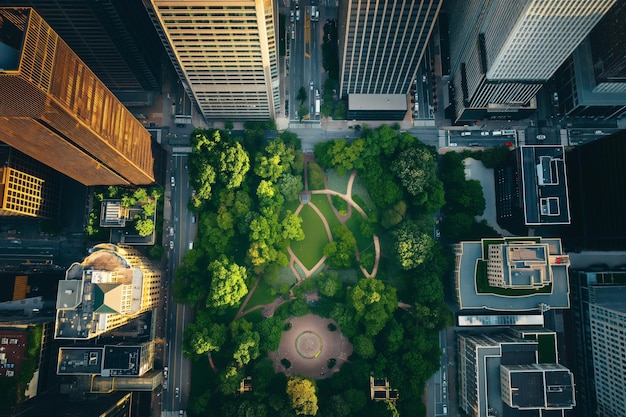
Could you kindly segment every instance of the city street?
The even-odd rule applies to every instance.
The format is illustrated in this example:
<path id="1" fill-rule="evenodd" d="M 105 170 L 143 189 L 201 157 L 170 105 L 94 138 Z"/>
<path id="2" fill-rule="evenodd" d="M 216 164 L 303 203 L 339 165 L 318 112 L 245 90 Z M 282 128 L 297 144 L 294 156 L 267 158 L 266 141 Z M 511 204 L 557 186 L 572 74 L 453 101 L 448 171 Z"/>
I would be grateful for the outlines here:
<path id="1" fill-rule="evenodd" d="M 321 63 L 321 42 L 323 22 L 311 19 L 311 7 L 305 3 L 301 6 L 296 2 L 291 2 L 289 10 L 285 10 L 286 18 L 286 36 L 288 40 L 287 66 L 289 77 L 289 92 L 288 96 L 289 104 L 288 114 L 291 121 L 299 121 L 300 103 L 297 98 L 300 89 L 304 88 L 307 96 L 302 105 L 307 109 L 308 117 L 304 116 L 302 120 L 319 120 L 320 116 L 315 114 L 315 94 L 317 90 L 321 96 L 322 86 L 320 73 Z M 291 13 L 293 13 L 293 21 L 291 21 Z"/>
<path id="2" fill-rule="evenodd" d="M 176 304 L 173 298 L 172 284 L 174 277 L 174 271 L 182 261 L 183 255 L 195 238 L 196 232 L 196 224 L 192 222 L 192 216 L 187 207 L 191 193 L 187 168 L 187 155 L 174 155 L 172 161 L 172 169 L 171 174 L 174 178 L 174 185 L 171 189 L 171 214 L 172 223 L 166 227 L 173 227 L 174 235 L 169 237 L 174 244 L 169 254 L 169 269 L 167 299 L 166 340 L 167 340 L 165 365 L 169 367 L 166 385 L 168 389 L 163 390 L 163 410 L 173 412 L 169 414 L 178 416 L 180 411 L 186 408 L 189 394 L 191 374 L 190 361 L 183 357 L 182 346 L 183 332 L 185 327 L 191 320 L 191 310 L 189 306 Z"/>

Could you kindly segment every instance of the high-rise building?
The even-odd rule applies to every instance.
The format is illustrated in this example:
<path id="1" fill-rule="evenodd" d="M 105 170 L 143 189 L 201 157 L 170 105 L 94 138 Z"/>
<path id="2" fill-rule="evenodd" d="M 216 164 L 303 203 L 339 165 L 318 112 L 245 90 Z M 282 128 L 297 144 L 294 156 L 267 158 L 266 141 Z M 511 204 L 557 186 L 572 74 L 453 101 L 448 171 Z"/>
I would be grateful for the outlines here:
<path id="1" fill-rule="evenodd" d="M 114 0 L 83 1 L 49 0 L 0 0 L 0 4 L 14 6 L 33 7 L 36 11 L 110 90 L 116 93 L 122 90 L 141 90 L 154 91 L 159 90 L 161 83 L 161 63 L 164 51 L 147 13 L 140 1 Z"/>
<path id="2" fill-rule="evenodd" d="M 582 117 L 612 119 L 619 118 L 626 115 L 626 30 L 623 23 L 626 18 L 626 2 L 617 2 L 595 27 L 589 35 L 566 61 L 557 72 L 554 77 L 554 84 L 557 88 L 558 105 L 560 113 L 572 117 Z"/>
<path id="3" fill-rule="evenodd" d="M 73 263 L 66 272 L 66 279 L 59 282 L 57 298 L 57 311 L 55 339 L 91 339 L 125 324 L 147 311 L 157 307 L 160 300 L 161 271 L 137 251 L 129 247 L 106 244 L 98 244 L 91 249 L 91 254 L 80 263 Z"/>
<path id="4" fill-rule="evenodd" d="M 0 97 L 0 140 L 85 185 L 111 185 L 150 184 L 155 181 L 153 143 L 149 133 L 32 8 L 0 8 Z"/>
<path id="5" fill-rule="evenodd" d="M 563 225 L 570 224 L 571 218 L 569 200 L 568 177 L 565 159 L 565 148 L 559 145 L 549 146 L 521 146 L 510 152 L 508 158 L 494 170 L 495 184 L 497 221 L 500 227 L 504 228 L 516 235 L 527 234 L 529 228 L 539 229 L 557 225 Z"/>
<path id="6" fill-rule="evenodd" d="M 53 219 L 57 218 L 59 210 L 60 179 L 61 175 L 43 164 L 8 146 L 0 146 L 0 216 L 24 216 Z"/>
<path id="7" fill-rule="evenodd" d="M 574 408 L 576 402 L 575 398 L 573 374 L 564 366 L 558 363 L 558 353 L 556 339 L 556 333 L 541 329 L 483 333 L 458 333 L 457 338 L 459 356 L 458 375 L 458 385 L 459 405 L 467 415 L 477 417 L 500 416 L 541 416 L 547 410 L 561 411 Z"/>
<path id="8" fill-rule="evenodd" d="M 277 25 L 274 0 L 143 0 L 176 70 L 188 94 L 195 103 L 206 120 L 242 119 L 251 120 L 274 119 L 280 104 L 279 87 Z"/>
<path id="9" fill-rule="evenodd" d="M 626 166 L 624 162 L 626 155 L 626 131 L 620 131 L 588 143 L 571 148 L 566 154 L 567 176 L 571 211 L 571 225 L 562 227 L 559 233 L 565 245 L 573 251 L 590 250 L 622 250 L 626 244 L 626 218 L 623 214 L 626 210 L 626 197 L 623 192 L 626 187 Z"/>
<path id="10" fill-rule="evenodd" d="M 572 348 L 576 354 L 576 376 L 579 383 L 577 390 L 581 408 L 581 416 L 595 415 L 601 417 L 626 416 L 626 393 L 623 388 L 626 383 L 626 349 L 624 345 L 626 321 L 626 281 L 626 273 L 609 271 L 577 271 L 571 275 L 572 287 L 572 301 L 574 313 L 576 343 L 572 343 Z"/>
<path id="11" fill-rule="evenodd" d="M 521 0 L 512 2 L 495 0 L 468 0 L 456 2 L 451 12 L 450 21 L 458 23 L 451 27 L 450 42 L 451 75 L 453 79 L 453 117 L 456 121 L 473 120 L 485 117 L 500 118 L 512 118 L 516 112 L 523 114 L 523 110 L 535 107 L 533 99 L 536 93 L 589 33 L 594 26 L 617 0 Z"/>
<path id="12" fill-rule="evenodd" d="M 406 95 L 415 79 L 419 64 L 422 59 L 443 0 L 431 0 L 396 2 L 391 1 L 371 2 L 356 0 L 341 1 L 338 19 L 340 74 L 340 96 L 355 94 L 382 95 Z"/>

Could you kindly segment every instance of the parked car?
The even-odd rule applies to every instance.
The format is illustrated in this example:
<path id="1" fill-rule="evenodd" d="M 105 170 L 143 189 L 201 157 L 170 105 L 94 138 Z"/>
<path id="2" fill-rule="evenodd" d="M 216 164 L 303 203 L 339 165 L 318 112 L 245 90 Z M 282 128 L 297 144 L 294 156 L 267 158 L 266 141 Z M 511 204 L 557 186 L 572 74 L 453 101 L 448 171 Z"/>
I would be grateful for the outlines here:
<path id="1" fill-rule="evenodd" d="M 489 136 L 490 134 L 490 132 L 488 131 L 481 131 L 481 136 Z"/>
<path id="2" fill-rule="evenodd" d="M 505 142 L 505 146 L 509 147 L 514 146 L 513 142 L 508 141 L 510 142 Z"/>
<path id="3" fill-rule="evenodd" d="M 477 147 L 481 145 L 477 142 L 471 142 L 467 145 L 471 147 Z"/>
<path id="4" fill-rule="evenodd" d="M 449 144 L 450 147 L 457 147 L 458 145 L 457 143 L 451 142 Z"/>
<path id="5" fill-rule="evenodd" d="M 176 387 L 175 392 L 175 397 L 178 398 L 179 396 L 179 387 Z"/>
<path id="6" fill-rule="evenodd" d="M 464 136 L 470 136 L 471 134 L 471 132 L 469 131 L 464 131 L 459 135 Z"/>
<path id="7" fill-rule="evenodd" d="M 174 243 L 175 242 L 171 241 L 169 243 L 169 247 L 172 251 L 174 248 Z"/>
<path id="8" fill-rule="evenodd" d="M 594 133 L 594 134 L 599 135 L 603 134 L 605 133 L 601 130 L 596 130 Z"/>
<path id="9" fill-rule="evenodd" d="M 536 136 L 536 139 L 539 140 L 545 140 L 546 138 L 546 136 L 542 134 L 540 134 Z"/>
<path id="10" fill-rule="evenodd" d="M 312 81 L 310 81 L 310 90 L 313 91 L 314 86 L 314 82 Z"/>

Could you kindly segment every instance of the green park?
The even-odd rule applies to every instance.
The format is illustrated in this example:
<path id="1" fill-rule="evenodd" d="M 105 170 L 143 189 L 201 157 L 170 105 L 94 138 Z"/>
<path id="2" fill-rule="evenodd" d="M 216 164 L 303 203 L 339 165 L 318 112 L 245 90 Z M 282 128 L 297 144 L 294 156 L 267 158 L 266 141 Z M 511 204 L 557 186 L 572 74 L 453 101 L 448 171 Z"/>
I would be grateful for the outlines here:
<path id="1" fill-rule="evenodd" d="M 303 154 L 298 136 L 284 131 L 271 141 L 264 140 L 264 131 L 274 128 L 268 123 L 246 123 L 243 134 L 235 137 L 222 130 L 196 130 L 192 136 L 192 152 L 189 162 L 190 182 L 195 191 L 188 208 L 198 215 L 198 235 L 194 247 L 184 255 L 182 266 L 175 271 L 174 294 L 177 302 L 192 306 L 194 318 L 184 331 L 184 354 L 193 361 L 192 386 L 187 412 L 190 416 L 280 416 L 307 415 L 348 417 L 363 414 L 370 416 L 426 415 L 422 401 L 425 383 L 439 368 L 439 331 L 452 323 L 452 315 L 443 297 L 450 291 L 453 258 L 447 241 L 497 236 L 492 228 L 473 219 L 482 213 L 485 203 L 479 183 L 465 180 L 461 154 L 441 155 L 411 135 L 386 126 L 362 129 L 360 138 L 350 142 L 338 139 L 317 144 L 314 153 Z M 387 380 L 398 396 L 377 401 L 371 398 L 370 377 Z M 492 153 L 472 155 L 486 163 L 499 157 Z M 435 223 L 441 229 L 441 240 L 434 236 Z"/>

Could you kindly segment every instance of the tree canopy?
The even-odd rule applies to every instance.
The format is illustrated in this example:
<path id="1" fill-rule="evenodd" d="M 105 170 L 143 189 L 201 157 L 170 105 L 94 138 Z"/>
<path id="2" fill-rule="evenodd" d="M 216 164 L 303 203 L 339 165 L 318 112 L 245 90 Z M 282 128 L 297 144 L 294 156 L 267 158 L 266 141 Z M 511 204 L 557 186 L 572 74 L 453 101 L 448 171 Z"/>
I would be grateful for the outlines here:
<path id="1" fill-rule="evenodd" d="M 246 284 L 247 272 L 246 268 L 229 261 L 223 254 L 216 260 L 210 263 L 208 269 L 211 276 L 211 284 L 209 294 L 207 300 L 207 305 L 216 308 L 237 305 L 242 298 L 247 294 L 248 290 Z"/>
<path id="2" fill-rule="evenodd" d="M 293 377 L 288 380 L 286 391 L 290 399 L 292 407 L 297 415 L 309 415 L 313 416 L 317 414 L 318 408 L 316 390 L 315 386 L 311 380 L 299 377 Z"/>

